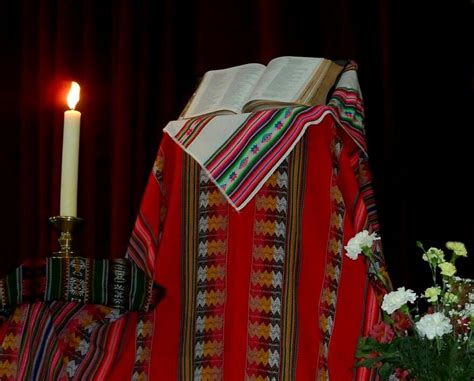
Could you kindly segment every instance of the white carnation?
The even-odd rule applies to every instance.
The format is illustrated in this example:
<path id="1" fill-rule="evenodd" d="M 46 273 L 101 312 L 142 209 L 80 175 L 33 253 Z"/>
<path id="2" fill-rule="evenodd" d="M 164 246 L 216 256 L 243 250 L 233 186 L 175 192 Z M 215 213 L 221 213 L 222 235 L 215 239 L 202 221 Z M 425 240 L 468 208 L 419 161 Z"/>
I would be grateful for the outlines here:
<path id="1" fill-rule="evenodd" d="M 354 237 L 350 239 L 345 247 L 346 254 L 350 259 L 356 260 L 362 251 L 364 247 L 371 248 L 375 240 L 380 240 L 380 237 L 377 236 L 375 232 L 370 235 L 367 230 L 363 230 L 355 235 Z"/>
<path id="2" fill-rule="evenodd" d="M 453 328 L 448 317 L 446 317 L 443 313 L 437 312 L 432 314 L 428 314 L 424 316 L 416 323 L 416 327 L 419 333 L 423 337 L 427 337 L 430 341 L 436 337 L 440 337 L 446 334 L 451 332 Z"/>
<path id="3" fill-rule="evenodd" d="M 398 287 L 397 291 L 393 291 L 389 293 L 384 296 L 381 308 L 386 312 L 390 314 L 409 302 L 413 303 L 416 299 L 416 295 L 413 291 L 409 289 L 405 290 L 405 287 Z"/>
<path id="4" fill-rule="evenodd" d="M 357 242 L 353 241 L 353 239 L 351 239 L 345 247 L 346 253 L 346 254 L 350 259 L 355 260 L 357 259 L 362 250 Z"/>

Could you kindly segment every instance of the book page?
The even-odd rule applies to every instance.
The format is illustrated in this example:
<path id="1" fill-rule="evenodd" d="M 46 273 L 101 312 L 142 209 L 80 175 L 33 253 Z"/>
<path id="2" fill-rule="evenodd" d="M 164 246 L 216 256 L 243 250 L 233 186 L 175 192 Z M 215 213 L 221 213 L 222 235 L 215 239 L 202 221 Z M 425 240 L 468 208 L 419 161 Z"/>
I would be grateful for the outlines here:
<path id="1" fill-rule="evenodd" d="M 270 62 L 251 95 L 249 101 L 263 100 L 267 101 L 286 102 L 290 103 L 297 101 L 299 97 L 315 71 L 324 59 L 320 58 L 292 57 L 278 57 Z"/>
<path id="2" fill-rule="evenodd" d="M 244 105 L 248 99 L 252 91 L 265 69 L 265 66 L 260 64 L 247 64 L 220 70 L 207 71 L 192 101 L 183 117 L 187 118 L 226 110 L 235 113 L 240 113 Z"/>

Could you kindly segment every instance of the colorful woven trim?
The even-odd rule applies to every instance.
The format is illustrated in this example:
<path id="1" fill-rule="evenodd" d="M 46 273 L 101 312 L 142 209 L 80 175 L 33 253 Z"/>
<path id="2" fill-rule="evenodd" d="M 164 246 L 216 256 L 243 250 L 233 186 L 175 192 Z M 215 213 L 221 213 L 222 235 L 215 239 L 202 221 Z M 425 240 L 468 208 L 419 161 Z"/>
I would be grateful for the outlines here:
<path id="1" fill-rule="evenodd" d="M 238 209 L 243 207 L 260 188 L 252 186 L 265 182 L 286 157 L 303 134 L 309 121 L 322 118 L 325 110 L 316 108 L 296 107 L 262 112 L 251 115 L 248 119 L 220 149 L 203 164 L 217 185 Z"/>
<path id="2" fill-rule="evenodd" d="M 333 170 L 331 182 L 331 216 L 329 236 L 326 255 L 326 260 L 325 273 L 321 293 L 319 309 L 319 324 L 321 339 L 317 369 L 317 381 L 325 381 L 329 380 L 329 368 L 328 364 L 330 343 L 334 327 L 340 277 L 342 272 L 343 248 L 343 227 L 345 211 L 345 207 L 342 194 L 338 186 L 339 166 L 339 156 L 342 149 L 342 142 L 335 138 L 331 144 L 331 151 L 333 159 Z"/>
<path id="3" fill-rule="evenodd" d="M 133 263 L 126 259 L 96 260 L 80 257 L 61 258 L 57 257 L 47 258 L 40 271 L 33 272 L 31 266 L 27 264 L 21 266 L 5 278 L 0 280 L 0 307 L 5 308 L 28 302 L 41 301 L 59 301 L 98 304 L 122 310 L 136 310 L 147 311 L 151 306 L 156 304 L 162 290 Z"/>
<path id="4" fill-rule="evenodd" d="M 185 154 L 183 176 L 183 220 L 184 224 L 182 232 L 182 277 L 183 287 L 182 298 L 183 314 L 180 353 L 179 380 L 223 380 L 224 344 L 224 317 L 226 298 L 227 244 L 227 227 L 229 207 L 224 198 L 193 159 Z"/>
<path id="5" fill-rule="evenodd" d="M 17 380 L 18 366 L 18 356 L 23 334 L 23 330 L 30 305 L 25 304 L 18 307 L 10 317 L 7 323 L 7 328 L 1 338 L 0 336 L 0 381 L 10 381 Z"/>
<path id="6" fill-rule="evenodd" d="M 256 197 L 253 250 L 249 296 L 246 380 L 254 381 L 261 380 L 290 380 L 295 379 L 297 342 L 297 293 L 299 274 L 301 231 L 304 179 L 305 145 L 302 140 L 288 157 L 278 168 L 262 188 Z"/>
<path id="7" fill-rule="evenodd" d="M 131 380 L 133 381 L 144 380 L 149 380 L 151 363 L 152 344 L 154 331 L 156 310 L 154 309 L 146 313 L 141 311 L 138 315 L 135 343 L 135 357 Z"/>

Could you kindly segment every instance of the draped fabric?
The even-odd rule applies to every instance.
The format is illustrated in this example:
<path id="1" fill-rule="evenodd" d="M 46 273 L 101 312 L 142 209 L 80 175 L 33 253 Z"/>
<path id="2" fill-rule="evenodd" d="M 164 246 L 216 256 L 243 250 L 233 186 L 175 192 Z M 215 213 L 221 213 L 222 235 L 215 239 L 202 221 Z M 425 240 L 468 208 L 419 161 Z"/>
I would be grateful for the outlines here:
<path id="1" fill-rule="evenodd" d="M 156 168 L 147 188 L 128 254 L 139 263 L 151 264 L 155 280 L 166 289 L 166 296 L 152 313 L 139 318 L 140 325 L 149 329 L 137 331 L 135 354 L 141 354 L 134 363 L 118 361 L 120 374 L 127 372 L 136 378 L 198 380 L 286 379 L 290 380 L 325 379 L 329 373 L 334 380 L 353 378 L 354 349 L 364 318 L 364 296 L 367 278 L 363 261 L 354 262 L 343 256 L 343 244 L 354 234 L 353 217 L 358 185 L 348 161 L 341 173 L 334 173 L 333 160 L 345 162 L 354 147 L 347 137 L 345 143 L 335 140 L 334 124 L 327 122 L 310 131 L 267 181 L 251 202 L 239 212 L 233 210 L 219 191 L 197 164 L 165 136 L 161 147 L 158 162 L 163 163 L 162 169 Z M 153 238 L 161 236 L 159 247 L 151 251 Z M 159 213 L 164 206 L 166 214 Z"/>
<path id="2" fill-rule="evenodd" d="M 164 137 L 144 195 L 128 250 L 129 257 L 149 272 L 166 290 L 166 297 L 152 312 L 138 316 L 134 345 L 123 352 L 111 377 L 129 373 L 133 379 L 226 380 L 310 380 L 327 380 L 370 379 L 370 371 L 354 370 L 354 354 L 358 335 L 365 332 L 378 316 L 376 299 L 384 293 L 383 286 L 369 279 L 363 259 L 354 262 L 343 255 L 343 245 L 361 229 L 378 230 L 367 158 L 354 137 L 331 118 L 325 118 L 310 128 L 240 212 L 231 207 L 222 192 L 199 164 L 168 136 Z M 350 109 L 361 106 L 353 92 L 342 89 L 335 95 L 349 122 Z M 384 273 L 384 262 L 379 252 L 377 269 Z M 251 118 L 243 126 L 253 127 Z"/>
<path id="3" fill-rule="evenodd" d="M 355 232 L 356 220 L 367 224 L 367 213 L 363 217 L 358 209 L 359 185 L 351 166 L 352 154 L 358 150 L 347 136 L 337 134 L 334 124 L 328 120 L 308 132 L 286 160 L 281 164 L 248 205 L 238 213 L 231 208 L 221 193 L 197 164 L 165 136 L 157 161 L 164 164 L 156 167 L 148 185 L 129 251 L 130 257 L 143 264 L 151 264 L 155 280 L 166 288 L 166 297 L 151 314 L 140 317 L 138 322 L 148 330 L 137 330 L 135 363 L 119 361 L 120 373 L 130 372 L 135 378 L 197 380 L 285 379 L 290 380 L 327 379 L 342 380 L 354 378 L 354 352 L 357 339 L 363 328 L 367 277 L 363 260 L 354 262 L 343 255 L 343 245 Z M 149 237 L 161 237 L 159 247 L 149 246 L 154 240 Z"/>
<path id="4" fill-rule="evenodd" d="M 234 210 L 200 165 L 166 135 L 159 149 L 129 244 L 128 257 L 164 290 L 163 300 L 152 311 L 131 312 L 98 305 L 77 303 L 77 287 L 88 260 L 73 259 L 65 264 L 74 276 L 65 294 L 73 293 L 71 302 L 54 301 L 20 305 L 3 325 L 0 340 L 0 375 L 1 379 L 85 379 L 276 380 L 368 379 L 370 373 L 354 370 L 354 352 L 358 337 L 377 319 L 376 299 L 385 291 L 370 275 L 373 269 L 367 268 L 363 260 L 353 261 L 344 255 L 343 245 L 361 229 L 378 230 L 366 154 L 358 143 L 363 134 L 361 97 L 352 89 L 339 87 L 330 102 L 338 118 L 323 118 L 310 127 L 259 188 L 254 197 L 239 211 Z M 385 264 L 379 252 L 377 267 L 383 270 Z M 57 276 L 61 277 L 61 267 L 49 262 L 49 268 L 58 268 Z M 350 128 L 344 128 L 340 121 L 343 117 Z M 345 70 L 354 71 L 355 65 L 349 65 Z M 84 291 L 82 302 L 88 302 Z M 130 297 L 140 292 L 129 292 Z"/>

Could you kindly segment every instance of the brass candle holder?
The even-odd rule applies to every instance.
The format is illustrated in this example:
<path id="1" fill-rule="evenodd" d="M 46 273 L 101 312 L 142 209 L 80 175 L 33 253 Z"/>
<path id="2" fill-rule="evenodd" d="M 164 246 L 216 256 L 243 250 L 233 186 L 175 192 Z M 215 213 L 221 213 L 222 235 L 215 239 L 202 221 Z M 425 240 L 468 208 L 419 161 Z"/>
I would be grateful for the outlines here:
<path id="1" fill-rule="evenodd" d="M 58 240 L 60 246 L 60 250 L 56 252 L 53 252 L 53 256 L 58 257 L 71 257 L 75 254 L 72 248 L 72 240 L 73 242 L 72 233 L 82 224 L 84 220 L 80 218 L 69 216 L 56 216 L 49 218 L 50 222 L 60 231 L 60 236 Z"/>

